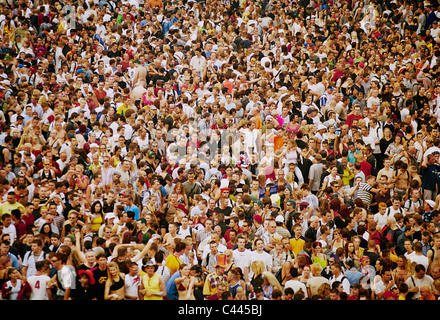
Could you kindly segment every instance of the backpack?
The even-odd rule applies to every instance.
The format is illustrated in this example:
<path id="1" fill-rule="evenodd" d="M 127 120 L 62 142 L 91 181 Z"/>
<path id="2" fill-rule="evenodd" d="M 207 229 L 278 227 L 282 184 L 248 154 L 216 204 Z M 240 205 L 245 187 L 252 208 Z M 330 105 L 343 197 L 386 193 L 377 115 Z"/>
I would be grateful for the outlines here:
<path id="1" fill-rule="evenodd" d="M 387 226 L 386 226 L 381 230 L 380 235 L 381 233 L 380 242 L 380 246 L 381 250 L 382 250 L 386 249 L 386 245 L 389 241 L 390 242 L 394 241 L 394 231 L 390 228 Z"/>
<path id="2" fill-rule="evenodd" d="M 390 208 L 392 207 L 388 207 L 385 212 L 385 213 L 387 217 L 388 218 L 390 214 L 390 210 L 391 212 Z M 403 214 L 404 212 L 402 208 L 400 206 L 399 208 L 399 212 Z"/>
<path id="3" fill-rule="evenodd" d="M 371 238 L 371 240 L 378 239 L 380 243 L 379 245 L 381 249 L 382 250 L 386 248 L 386 245 L 388 241 L 383 235 L 381 232 L 377 232 Z M 378 236 L 377 237 L 377 233 L 380 235 Z"/>
<path id="4" fill-rule="evenodd" d="M 406 299 L 407 300 L 419 300 L 416 298 L 414 298 L 415 294 L 415 292 L 409 292 L 408 294 L 407 292 Z M 410 277 L 410 278 L 414 287 L 416 286 L 413 276 Z"/>
<path id="5" fill-rule="evenodd" d="M 254 214 L 254 207 L 252 206 L 250 206 L 250 208 L 246 210 L 245 207 L 242 207 L 243 210 L 245 214 L 245 219 L 248 220 L 252 220 L 252 218 Z"/>
<path id="6" fill-rule="evenodd" d="M 192 236 L 193 234 L 193 230 L 191 226 L 189 228 L 190 235 Z M 177 233 L 179 233 L 181 229 L 181 225 L 180 227 L 179 225 Z"/>

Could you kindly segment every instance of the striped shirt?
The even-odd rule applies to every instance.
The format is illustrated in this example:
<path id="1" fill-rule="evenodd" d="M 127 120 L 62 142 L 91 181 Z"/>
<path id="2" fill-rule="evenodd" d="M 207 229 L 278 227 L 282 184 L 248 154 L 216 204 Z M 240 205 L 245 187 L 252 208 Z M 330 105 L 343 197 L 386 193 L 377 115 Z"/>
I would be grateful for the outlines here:
<path id="1" fill-rule="evenodd" d="M 367 204 L 367 208 L 369 208 L 371 201 L 371 193 L 370 191 L 373 187 L 367 183 L 361 182 L 359 185 L 358 192 L 358 196 L 363 202 Z"/>

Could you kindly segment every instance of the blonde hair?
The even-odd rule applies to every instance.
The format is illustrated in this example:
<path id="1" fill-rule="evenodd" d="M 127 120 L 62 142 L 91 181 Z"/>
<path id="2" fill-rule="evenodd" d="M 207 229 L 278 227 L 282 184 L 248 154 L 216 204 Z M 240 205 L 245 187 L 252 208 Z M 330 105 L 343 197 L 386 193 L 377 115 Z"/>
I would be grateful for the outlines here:
<path id="1" fill-rule="evenodd" d="M 321 265 L 318 263 L 314 263 L 311 265 L 311 269 L 312 275 L 316 274 L 321 273 L 322 269 Z"/>
<path id="2" fill-rule="evenodd" d="M 226 256 L 231 255 L 232 257 L 232 253 L 233 253 L 231 249 L 226 249 L 224 252 L 224 253 Z"/>
<path id="3" fill-rule="evenodd" d="M 325 298 L 330 292 L 331 287 L 330 287 L 329 283 L 324 283 L 320 285 L 320 286 L 317 290 L 316 294 L 322 297 L 323 298 Z"/>
<path id="4" fill-rule="evenodd" d="M 294 182 L 294 174 L 293 172 L 289 172 L 287 173 L 285 178 L 287 182 L 292 183 Z"/>
<path id="5" fill-rule="evenodd" d="M 281 285 L 275 276 L 272 272 L 265 271 L 262 275 L 264 279 L 266 279 L 270 285 L 271 285 L 275 288 L 279 289 L 282 292 L 283 289 Z"/>
<path id="6" fill-rule="evenodd" d="M 258 260 L 251 262 L 251 269 L 254 273 L 254 277 L 258 276 L 263 274 L 265 270 L 265 266 L 263 261 L 259 260 Z"/>
<path id="7" fill-rule="evenodd" d="M 111 284 L 114 284 L 114 281 L 112 275 L 110 273 L 110 268 L 114 267 L 115 268 L 117 269 L 117 273 L 119 276 L 120 271 L 119 267 L 117 263 L 113 261 L 112 261 L 108 263 L 107 274 L 108 277 L 107 278 L 108 280 L 106 281 L 110 281 Z"/>

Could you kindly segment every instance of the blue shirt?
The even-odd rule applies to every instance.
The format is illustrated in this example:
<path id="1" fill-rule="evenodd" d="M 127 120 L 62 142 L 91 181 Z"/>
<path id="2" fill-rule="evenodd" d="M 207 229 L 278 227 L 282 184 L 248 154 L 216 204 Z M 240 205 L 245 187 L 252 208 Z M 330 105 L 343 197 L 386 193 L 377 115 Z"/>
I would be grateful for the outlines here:
<path id="1" fill-rule="evenodd" d="M 11 261 L 12 267 L 17 268 L 15 269 L 20 269 L 17 257 L 13 254 L 9 252 L 8 255 L 10 258 L 11 256 Z"/>
<path id="2" fill-rule="evenodd" d="M 126 212 L 131 211 L 135 213 L 134 221 L 135 220 L 139 220 L 140 214 L 139 208 L 135 205 L 134 205 L 130 207 L 128 206 L 126 206 L 124 210 Z"/>
<path id="3" fill-rule="evenodd" d="M 344 274 L 349 281 L 351 286 L 352 286 L 357 283 L 359 283 L 360 279 L 363 275 L 363 273 L 359 271 L 355 268 L 354 267 L 344 273 Z"/>
<path id="4" fill-rule="evenodd" d="M 166 285 L 166 296 L 171 300 L 178 300 L 179 297 L 177 287 L 174 280 L 180 276 L 180 271 L 176 271 L 170 278 L 167 282 Z"/>

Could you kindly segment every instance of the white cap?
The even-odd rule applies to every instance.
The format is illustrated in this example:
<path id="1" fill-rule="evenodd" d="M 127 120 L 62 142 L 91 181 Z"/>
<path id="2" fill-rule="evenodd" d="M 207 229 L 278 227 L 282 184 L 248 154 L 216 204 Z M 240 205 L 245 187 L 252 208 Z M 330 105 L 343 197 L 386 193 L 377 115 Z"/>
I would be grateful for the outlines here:
<path id="1" fill-rule="evenodd" d="M 276 222 L 282 222 L 283 224 L 284 220 L 284 217 L 282 215 L 278 215 L 275 219 Z"/>
<path id="2" fill-rule="evenodd" d="M 432 208 L 436 207 L 435 206 L 435 202 L 432 200 L 427 199 L 427 200 L 424 201 Z"/>
<path id="3" fill-rule="evenodd" d="M 227 179 L 221 179 L 221 183 L 220 188 L 227 188 L 229 185 L 229 180 Z"/>
<path id="4" fill-rule="evenodd" d="M 115 213 L 113 212 L 108 212 L 107 214 L 106 212 L 105 219 L 111 219 L 116 217 Z"/>

